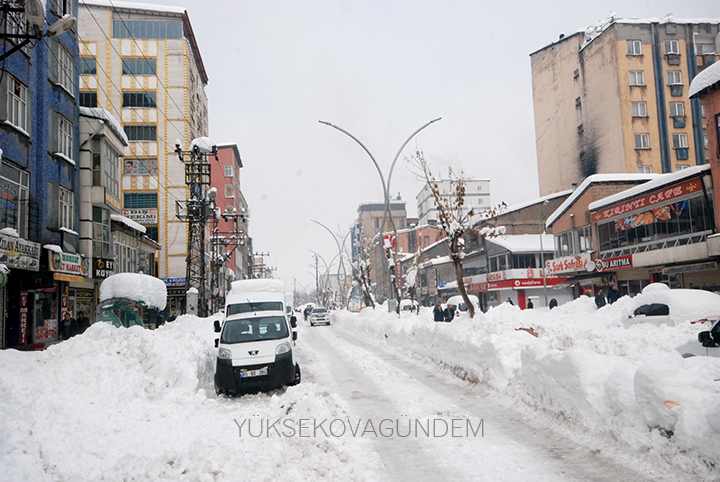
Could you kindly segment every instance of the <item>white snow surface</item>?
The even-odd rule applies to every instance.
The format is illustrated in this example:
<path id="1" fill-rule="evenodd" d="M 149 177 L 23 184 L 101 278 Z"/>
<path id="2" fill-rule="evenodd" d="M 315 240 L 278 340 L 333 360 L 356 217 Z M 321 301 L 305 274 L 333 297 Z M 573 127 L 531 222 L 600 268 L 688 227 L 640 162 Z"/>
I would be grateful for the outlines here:
<path id="1" fill-rule="evenodd" d="M 0 229 L 0 234 L 9 236 L 14 237 L 19 237 L 19 235 L 18 231 L 14 228 L 9 227 L 5 227 L 5 228 Z"/>
<path id="2" fill-rule="evenodd" d="M 432 309 L 423 307 L 418 315 L 403 314 L 400 318 L 381 309 L 364 308 L 361 313 L 338 312 L 333 318 L 334 324 L 355 334 L 443 368 L 467 380 L 481 385 L 502 396 L 509 396 L 514 406 L 522 404 L 551 418 L 570 432 L 581 433 L 600 440 L 619 453 L 644 453 L 659 464 L 682 468 L 691 480 L 720 480 L 720 446 L 720 359 L 709 357 L 683 358 L 674 348 L 697 338 L 697 332 L 708 329 L 710 325 L 653 326 L 647 323 L 625 328 L 619 322 L 632 299 L 627 296 L 598 310 L 592 298 L 584 296 L 552 310 L 545 308 L 526 310 L 505 303 L 472 320 L 466 312 L 452 324 L 432 322 Z M 539 336 L 535 337 L 520 328 L 533 328 Z M 669 431 L 674 432 L 671 437 L 662 436 Z"/>
<path id="3" fill-rule="evenodd" d="M 165 309 L 167 298 L 167 291 L 165 283 L 160 279 L 147 275 L 139 273 L 119 273 L 110 276 L 103 281 L 100 286 L 99 300 L 100 302 L 114 298 L 126 298 L 137 301 L 144 301 L 148 306 L 157 308 L 161 310 Z"/>
<path id="4" fill-rule="evenodd" d="M 528 253 L 540 251 L 540 235 L 536 234 L 527 234 L 523 235 L 503 235 L 495 237 L 487 238 L 486 242 L 494 244 L 504 248 L 513 253 Z M 548 251 L 552 252 L 554 249 L 554 235 L 543 234 L 542 241 L 543 251 Z"/>
<path id="5" fill-rule="evenodd" d="M 134 230 L 144 234 L 146 232 L 146 228 L 138 223 L 124 216 L 116 214 L 110 214 L 111 220 L 122 223 Z"/>
<path id="6" fill-rule="evenodd" d="M 720 82 L 720 63 L 716 62 L 699 73 L 692 81 L 689 89 L 688 96 L 691 98 L 705 89 L 719 82 Z"/>
<path id="7" fill-rule="evenodd" d="M 52 244 L 47 244 L 42 247 L 50 251 L 54 252 L 58 254 L 62 254 L 62 249 L 60 246 Z"/>
<path id="8" fill-rule="evenodd" d="M 274 279 L 247 279 L 245 280 L 239 280 L 231 282 L 231 294 L 239 293 L 258 292 L 272 292 L 285 293 L 284 284 L 282 280 Z"/>
<path id="9" fill-rule="evenodd" d="M 126 147 L 130 144 L 122 126 L 114 116 L 108 111 L 102 108 L 94 108 L 79 106 L 80 114 L 89 117 L 99 119 L 108 124 L 108 125 L 114 133 L 122 142 Z"/>

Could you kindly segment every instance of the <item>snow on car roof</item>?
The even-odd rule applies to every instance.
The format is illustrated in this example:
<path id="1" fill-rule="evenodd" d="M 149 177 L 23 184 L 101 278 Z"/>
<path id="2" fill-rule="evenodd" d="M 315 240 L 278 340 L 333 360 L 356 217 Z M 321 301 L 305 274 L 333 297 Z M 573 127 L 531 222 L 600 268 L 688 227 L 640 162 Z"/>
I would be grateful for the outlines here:
<path id="1" fill-rule="evenodd" d="M 703 319 L 713 319 L 720 318 L 720 296 L 712 292 L 698 289 L 683 289 L 649 290 L 645 289 L 643 293 L 636 295 L 624 309 L 624 316 L 629 316 L 637 307 L 647 304 L 658 303 L 667 305 L 670 310 L 670 316 L 678 323 L 689 321 L 697 321 Z"/>
<path id="2" fill-rule="evenodd" d="M 139 273 L 121 273 L 112 275 L 104 280 L 100 286 L 99 302 L 115 298 L 125 298 L 137 301 L 143 301 L 150 307 L 154 307 L 160 310 L 165 309 L 167 300 L 167 292 L 165 283 L 160 279 L 147 275 Z"/>
<path id="3" fill-rule="evenodd" d="M 267 292 L 278 292 L 283 294 L 283 297 L 285 292 L 283 280 L 271 279 L 252 279 L 248 280 L 243 280 L 233 281 L 231 285 L 231 294 L 237 293 L 260 292 L 262 291 Z"/>

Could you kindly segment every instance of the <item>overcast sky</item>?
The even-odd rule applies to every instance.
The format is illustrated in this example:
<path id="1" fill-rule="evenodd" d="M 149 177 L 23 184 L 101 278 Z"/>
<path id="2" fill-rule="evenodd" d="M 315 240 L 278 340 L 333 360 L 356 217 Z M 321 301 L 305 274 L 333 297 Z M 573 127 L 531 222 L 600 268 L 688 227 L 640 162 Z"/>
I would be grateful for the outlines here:
<path id="1" fill-rule="evenodd" d="M 251 210 L 250 231 L 256 252 L 271 253 L 266 259 L 290 291 L 296 278 L 298 290 L 314 288 L 312 249 L 329 262 L 338 252 L 331 234 L 309 220 L 321 221 L 339 235 L 345 235 L 356 218 L 359 203 L 383 199 L 382 183 L 370 157 L 350 137 L 317 121 L 326 120 L 345 129 L 361 140 L 377 160 L 386 178 L 394 155 L 408 136 L 425 123 L 440 116 L 442 120 L 426 128 L 407 146 L 393 173 L 391 193 L 407 201 L 408 217 L 417 215 L 415 196 L 423 187 L 402 159 L 420 148 L 437 173 L 447 174 L 447 165 L 471 178 L 490 178 L 492 204 L 524 202 L 538 196 L 530 62 L 529 54 L 557 40 L 560 34 L 570 34 L 604 21 L 612 10 L 621 18 L 663 17 L 670 12 L 677 18 L 720 18 L 720 3 L 716 0 L 665 1 L 659 0 L 514 2 L 393 0 L 284 0 L 155 0 L 149 3 L 180 6 L 187 8 L 209 78 L 210 138 L 217 143 L 237 143 L 242 158 L 241 185 Z"/>

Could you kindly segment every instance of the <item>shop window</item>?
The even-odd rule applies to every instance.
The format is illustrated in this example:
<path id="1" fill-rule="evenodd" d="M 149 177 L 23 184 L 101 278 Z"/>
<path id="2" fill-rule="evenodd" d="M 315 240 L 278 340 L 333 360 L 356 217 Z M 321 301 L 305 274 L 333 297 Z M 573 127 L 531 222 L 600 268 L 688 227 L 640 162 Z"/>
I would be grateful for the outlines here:
<path id="1" fill-rule="evenodd" d="M 29 184 L 29 173 L 18 168 L 10 164 L 6 161 L 0 159 L 0 222 L 3 227 L 15 228 L 21 238 L 26 238 L 28 233 L 28 218 Z"/>

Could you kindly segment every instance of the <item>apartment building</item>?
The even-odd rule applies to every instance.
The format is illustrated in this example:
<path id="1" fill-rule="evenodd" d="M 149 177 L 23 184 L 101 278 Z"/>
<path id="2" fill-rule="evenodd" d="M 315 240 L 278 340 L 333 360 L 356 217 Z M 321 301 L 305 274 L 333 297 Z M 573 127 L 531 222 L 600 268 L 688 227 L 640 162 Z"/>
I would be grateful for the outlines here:
<path id="1" fill-rule="evenodd" d="M 533 96 L 540 191 L 541 195 L 568 189 L 594 174 L 621 173 L 669 173 L 705 163 L 707 158 L 707 122 L 701 101 L 688 97 L 688 86 L 697 74 L 720 58 L 720 19 L 677 19 L 671 16 L 660 19 L 609 19 L 601 24 L 567 36 L 561 35 L 559 40 L 531 54 Z"/>
<path id="2" fill-rule="evenodd" d="M 479 179 L 477 180 L 465 180 L 465 203 L 458 214 L 460 218 L 465 215 L 472 209 L 477 213 L 491 209 L 490 184 L 490 179 Z M 437 225 L 439 221 L 438 212 L 434 198 L 428 186 L 426 184 L 416 197 L 418 212 L 418 225 L 422 225 L 427 224 L 433 226 Z M 438 188 L 442 198 L 454 198 L 454 194 L 450 192 L 453 186 L 452 180 L 437 180 Z"/>
<path id="3" fill-rule="evenodd" d="M 163 279 L 168 287 L 168 304 L 172 312 L 183 311 L 186 284 L 187 225 L 176 216 L 179 203 L 188 199 L 184 165 L 174 151 L 177 143 L 186 150 L 193 139 L 208 135 L 208 103 L 204 89 L 208 79 L 187 12 L 183 8 L 102 0 L 81 0 L 78 11 L 78 32 L 80 60 L 80 85 L 78 95 L 80 105 L 86 107 L 102 107 L 119 120 L 129 142 L 129 154 L 123 158 L 121 189 L 123 215 L 145 227 L 147 235 L 162 246 L 158 258 L 157 276 Z M 212 251 L 208 232 L 206 252 Z"/>

